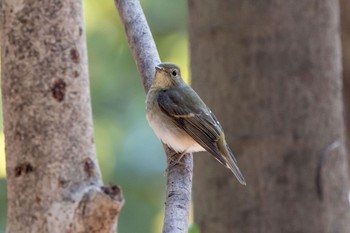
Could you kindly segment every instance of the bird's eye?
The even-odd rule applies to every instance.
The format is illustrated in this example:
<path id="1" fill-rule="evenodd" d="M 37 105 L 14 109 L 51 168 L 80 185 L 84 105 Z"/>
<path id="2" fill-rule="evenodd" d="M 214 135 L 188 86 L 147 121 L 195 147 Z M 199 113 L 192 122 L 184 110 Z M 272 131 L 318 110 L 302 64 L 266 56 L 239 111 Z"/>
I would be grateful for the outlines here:
<path id="1" fill-rule="evenodd" d="M 175 70 L 172 71 L 172 76 L 176 77 L 175 76 L 177 75 L 177 71 Z"/>

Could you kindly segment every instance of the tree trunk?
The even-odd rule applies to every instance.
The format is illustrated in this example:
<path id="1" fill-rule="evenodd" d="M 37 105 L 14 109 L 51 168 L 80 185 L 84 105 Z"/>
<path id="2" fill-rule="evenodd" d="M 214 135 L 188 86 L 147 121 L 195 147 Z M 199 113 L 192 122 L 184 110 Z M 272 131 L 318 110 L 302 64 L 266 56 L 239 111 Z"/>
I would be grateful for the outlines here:
<path id="1" fill-rule="evenodd" d="M 228 142 L 237 156 L 239 165 L 248 182 L 246 187 L 240 185 L 229 171 L 220 169 L 219 164 L 207 156 L 195 156 L 194 193 L 195 222 L 201 227 L 201 233 L 256 233 L 286 233 L 290 232 L 345 233 L 350 232 L 350 221 L 348 196 L 349 184 L 346 155 L 344 144 L 344 132 L 341 71 L 341 51 L 339 33 L 339 9 L 337 0 L 261 1 L 211 1 L 189 0 L 189 28 L 191 49 L 193 86 L 217 115 L 225 130 Z"/>
<path id="2" fill-rule="evenodd" d="M 46 0 L 42 1 L 18 0 L 5 0 L 0 2 L 1 17 L 1 52 L 2 90 L 6 151 L 8 196 L 8 233 L 26 232 L 42 233 L 47 232 L 115 232 L 114 228 L 118 214 L 123 204 L 122 194 L 117 186 L 102 187 L 101 176 L 96 157 L 93 133 L 89 88 L 85 34 L 81 0 Z"/>
<path id="3" fill-rule="evenodd" d="M 350 151 L 350 13 L 349 15 L 350 9 L 350 1 L 346 0 L 340 0 L 341 27 L 342 50 L 343 66 L 343 81 L 345 113 L 346 135 L 346 142 L 347 150 Z M 350 166 L 350 156 L 348 152 L 348 161 Z"/>

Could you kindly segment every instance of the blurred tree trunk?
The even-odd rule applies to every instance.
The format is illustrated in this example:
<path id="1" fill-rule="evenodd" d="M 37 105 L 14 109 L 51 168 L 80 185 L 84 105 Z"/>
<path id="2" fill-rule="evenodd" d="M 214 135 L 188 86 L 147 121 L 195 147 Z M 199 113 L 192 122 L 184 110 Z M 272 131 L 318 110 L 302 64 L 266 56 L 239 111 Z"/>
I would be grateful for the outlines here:
<path id="1" fill-rule="evenodd" d="M 264 1 L 243 1 L 239 0 L 211 1 L 189 0 L 189 28 L 191 47 L 192 74 L 194 87 L 217 115 L 226 131 L 228 141 L 237 156 L 239 165 L 248 182 L 246 187 L 241 186 L 229 171 L 220 168 L 219 164 L 207 156 L 195 155 L 194 195 L 195 222 L 201 227 L 201 233 L 265 233 L 308 233 L 312 232 L 323 233 L 350 233 L 350 221 L 348 196 L 349 184 L 344 137 L 344 131 L 341 71 L 341 53 L 339 29 L 339 15 L 338 0 Z"/>
<path id="2" fill-rule="evenodd" d="M 46 0 L 42 1 L 18 0 L 4 0 L 0 2 L 1 34 L 2 91 L 6 148 L 8 199 L 9 210 L 7 232 L 12 233 L 34 232 L 38 233 L 51 232 L 115 232 L 116 220 L 123 203 L 123 198 L 117 186 L 102 187 L 101 177 L 96 157 L 93 135 L 88 76 L 87 59 L 82 4 L 82 0 Z"/>
<path id="3" fill-rule="evenodd" d="M 343 62 L 343 81 L 345 112 L 346 135 L 346 139 L 347 150 L 350 151 L 350 13 L 350 0 L 340 0 L 341 27 L 341 31 Z M 350 166 L 350 156 L 348 152 L 348 161 Z"/>

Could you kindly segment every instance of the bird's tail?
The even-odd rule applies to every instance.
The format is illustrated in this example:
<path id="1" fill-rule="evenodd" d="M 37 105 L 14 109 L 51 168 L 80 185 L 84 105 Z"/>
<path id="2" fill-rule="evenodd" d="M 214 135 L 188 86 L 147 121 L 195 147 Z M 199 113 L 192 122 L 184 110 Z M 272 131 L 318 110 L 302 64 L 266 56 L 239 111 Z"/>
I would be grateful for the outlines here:
<path id="1" fill-rule="evenodd" d="M 246 185 L 246 181 L 236 163 L 237 161 L 233 154 L 231 150 L 228 146 L 224 138 L 221 143 L 218 143 L 218 146 L 220 151 L 223 155 L 226 161 L 226 163 L 225 165 L 233 172 L 237 179 L 242 185 Z"/>

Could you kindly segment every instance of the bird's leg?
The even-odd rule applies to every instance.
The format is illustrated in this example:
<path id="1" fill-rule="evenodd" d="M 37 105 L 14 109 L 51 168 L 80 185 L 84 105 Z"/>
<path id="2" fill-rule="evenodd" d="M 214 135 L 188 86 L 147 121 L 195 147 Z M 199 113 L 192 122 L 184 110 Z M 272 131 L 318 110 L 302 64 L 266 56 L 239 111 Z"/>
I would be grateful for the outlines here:
<path id="1" fill-rule="evenodd" d="M 181 160 L 187 152 L 186 151 L 186 150 L 180 154 L 176 153 L 178 157 L 179 158 L 175 160 L 175 164 L 173 165 L 178 164 L 182 165 L 184 164 L 180 162 Z"/>
<path id="2" fill-rule="evenodd" d="M 186 149 L 185 151 L 179 154 L 180 153 L 175 152 L 171 155 L 169 159 L 169 163 L 165 171 L 167 172 L 168 170 L 177 164 L 182 165 L 183 165 L 185 164 L 181 162 L 181 159 L 186 155 L 187 151 Z M 174 156 L 178 157 L 173 160 L 173 157 L 176 157 Z"/>
<path id="3" fill-rule="evenodd" d="M 171 163 L 172 165 L 173 166 L 177 164 L 183 165 L 183 163 L 181 163 L 181 159 L 185 156 L 186 153 L 187 155 L 187 150 L 185 150 L 185 151 L 179 154 L 180 153 L 175 152 L 175 153 L 171 155 L 170 161 L 170 165 Z M 179 158 L 173 160 L 172 158 L 176 156 L 177 157 Z M 173 165 L 172 162 L 173 162 L 174 162 Z"/>

